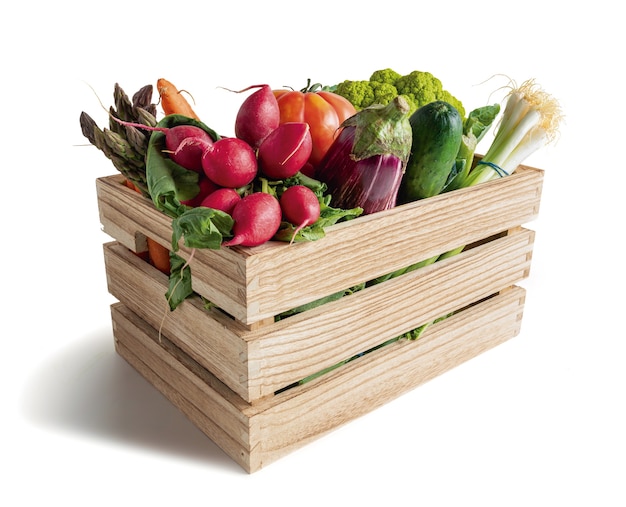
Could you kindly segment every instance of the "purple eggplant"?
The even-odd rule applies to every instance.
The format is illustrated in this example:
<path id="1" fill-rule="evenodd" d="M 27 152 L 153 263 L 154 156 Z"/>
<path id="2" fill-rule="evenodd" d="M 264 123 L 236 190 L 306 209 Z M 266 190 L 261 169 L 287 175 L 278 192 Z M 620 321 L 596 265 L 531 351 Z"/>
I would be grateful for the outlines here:
<path id="1" fill-rule="evenodd" d="M 332 206 L 345 209 L 362 208 L 365 215 L 392 208 L 396 205 L 397 196 L 410 153 L 412 141 L 412 131 L 409 121 L 409 106 L 404 97 L 398 96 L 386 106 L 377 105 L 365 108 L 346 120 L 341 127 L 341 131 L 316 169 L 316 178 L 325 183 L 332 198 Z"/>

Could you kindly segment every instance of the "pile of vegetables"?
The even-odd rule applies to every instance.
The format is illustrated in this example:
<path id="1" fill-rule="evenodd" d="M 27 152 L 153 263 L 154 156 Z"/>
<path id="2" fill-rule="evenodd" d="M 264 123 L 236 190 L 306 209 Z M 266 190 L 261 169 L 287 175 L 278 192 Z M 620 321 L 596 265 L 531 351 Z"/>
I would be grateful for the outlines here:
<path id="1" fill-rule="evenodd" d="M 126 184 L 153 202 L 154 206 L 172 219 L 172 241 L 169 249 L 149 241 L 149 259 L 162 271 L 170 275 L 168 298 L 172 310 L 191 293 L 187 264 L 177 254 L 181 239 L 188 248 L 254 247 L 271 240 L 291 243 L 321 239 L 329 225 L 511 174 L 532 153 L 555 138 L 562 115 L 557 101 L 531 81 L 511 86 L 491 147 L 479 161 L 475 154 L 476 147 L 495 123 L 502 109 L 499 103 L 479 107 L 466 114 L 465 107 L 432 74 L 416 70 L 403 76 L 390 68 L 375 71 L 368 80 L 344 80 L 329 88 L 308 82 L 303 90 L 273 89 L 267 84 L 253 85 L 232 93 L 247 94 L 234 117 L 234 137 L 222 136 L 203 122 L 179 89 L 163 78 L 157 80 L 157 95 L 165 116 L 158 120 L 152 85 L 145 85 L 130 100 L 117 83 L 114 90 L 114 107 L 109 108 L 109 127 L 101 130 L 87 113 L 81 112 L 80 123 L 84 136 L 105 154 L 126 178 Z M 462 250 L 462 247 L 351 289 L 345 293 L 380 282 Z"/>

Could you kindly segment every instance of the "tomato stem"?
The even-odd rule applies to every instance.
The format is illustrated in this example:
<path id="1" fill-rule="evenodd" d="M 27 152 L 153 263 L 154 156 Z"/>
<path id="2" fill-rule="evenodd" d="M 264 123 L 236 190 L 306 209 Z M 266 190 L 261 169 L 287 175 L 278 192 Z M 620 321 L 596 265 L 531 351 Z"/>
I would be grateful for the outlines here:
<path id="1" fill-rule="evenodd" d="M 321 83 L 316 83 L 312 85 L 311 84 L 311 80 L 309 77 L 307 80 L 307 84 L 304 88 L 300 90 L 303 93 L 313 93 L 320 89 L 324 88 L 323 87 Z"/>

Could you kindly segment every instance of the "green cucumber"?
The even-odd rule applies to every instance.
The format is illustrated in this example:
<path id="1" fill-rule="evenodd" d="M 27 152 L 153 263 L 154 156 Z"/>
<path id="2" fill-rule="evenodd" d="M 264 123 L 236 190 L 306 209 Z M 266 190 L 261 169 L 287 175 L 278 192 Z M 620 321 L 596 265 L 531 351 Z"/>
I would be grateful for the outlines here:
<path id="1" fill-rule="evenodd" d="M 456 157 L 461 143 L 463 131 L 463 119 L 455 107 L 444 101 L 435 101 L 418 108 L 409 119 L 413 134 L 411 152 L 398 194 L 398 203 L 401 204 L 437 195 L 442 191 L 455 164 Z"/>

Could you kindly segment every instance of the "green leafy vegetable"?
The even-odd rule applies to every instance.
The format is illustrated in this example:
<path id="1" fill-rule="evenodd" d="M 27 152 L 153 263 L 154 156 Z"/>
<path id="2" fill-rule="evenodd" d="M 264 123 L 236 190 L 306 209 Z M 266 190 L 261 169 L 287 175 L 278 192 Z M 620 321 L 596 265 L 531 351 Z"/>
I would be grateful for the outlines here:
<path id="1" fill-rule="evenodd" d="M 331 207 L 329 204 L 331 199 L 331 195 L 326 195 L 320 199 L 320 216 L 314 224 L 305 227 L 298 231 L 293 240 L 294 242 L 319 240 L 325 236 L 325 228 L 326 228 L 342 220 L 350 220 L 359 216 L 362 214 L 362 208 L 344 209 Z M 282 222 L 280 227 L 273 239 L 290 242 L 297 227 L 288 222 Z"/>
<path id="2" fill-rule="evenodd" d="M 287 390 L 307 383 L 329 373 L 334 370 L 366 355 L 397 342 L 404 339 L 413 341 L 418 340 L 421 336 L 431 324 L 441 321 L 453 314 L 450 314 L 436 319 L 432 322 L 425 324 L 394 338 L 385 341 L 360 353 L 355 354 L 347 359 L 343 360 L 299 380 L 275 392 L 276 395 Z"/>
<path id="3" fill-rule="evenodd" d="M 179 241 L 184 238 L 185 247 L 194 248 L 220 249 L 223 236 L 230 235 L 234 220 L 227 214 L 221 211 L 204 207 L 188 208 L 172 221 L 172 251 L 170 251 L 170 266 L 169 289 L 166 294 L 169 306 L 172 311 L 184 300 L 194 294 L 192 286 L 190 268 L 182 258 L 175 253 L 179 250 Z"/>
<path id="4" fill-rule="evenodd" d="M 220 249 L 224 236 L 230 236 L 234 221 L 231 216 L 224 212 L 215 209 L 204 207 L 196 207 L 187 209 L 172 221 L 172 248 L 174 252 L 178 251 L 180 239 L 184 239 L 185 246 L 192 248 L 197 248 Z"/>
<path id="5" fill-rule="evenodd" d="M 193 294 L 191 272 L 184 259 L 170 251 L 170 263 L 171 269 L 170 273 L 168 290 L 165 295 L 166 295 L 169 306 L 172 311 L 181 303 Z"/>
<path id="6" fill-rule="evenodd" d="M 269 180 L 265 178 L 257 178 L 253 191 L 263 191 L 279 198 L 286 189 L 295 185 L 303 185 L 311 189 L 316 195 L 320 203 L 320 216 L 314 224 L 304 227 L 295 235 L 294 242 L 315 241 L 325 237 L 325 228 L 343 220 L 350 220 L 361 215 L 363 211 L 362 208 L 343 209 L 330 206 L 332 196 L 327 193 L 327 184 L 299 172 L 294 176 L 284 180 Z M 290 242 L 296 229 L 290 222 L 282 221 L 279 229 L 272 239 L 274 240 Z"/>
<path id="7" fill-rule="evenodd" d="M 199 192 L 198 179 L 198 172 L 190 171 L 173 162 L 167 155 L 165 151 L 165 134 L 156 131 L 151 134 L 146 155 L 146 176 L 149 193 L 156 208 L 173 218 L 184 212 L 186 208 L 180 202 L 192 198 Z M 157 127 L 169 128 L 179 125 L 192 125 L 202 128 L 216 141 L 220 138 L 218 134 L 200 121 L 181 115 L 172 114 L 164 117 L 157 125 Z"/>
<path id="8" fill-rule="evenodd" d="M 358 285 L 335 293 L 313 301 L 284 312 L 276 316 L 276 319 L 279 320 L 314 308 L 339 299 L 343 297 L 354 293 L 365 288 L 365 284 L 360 284 Z"/>

